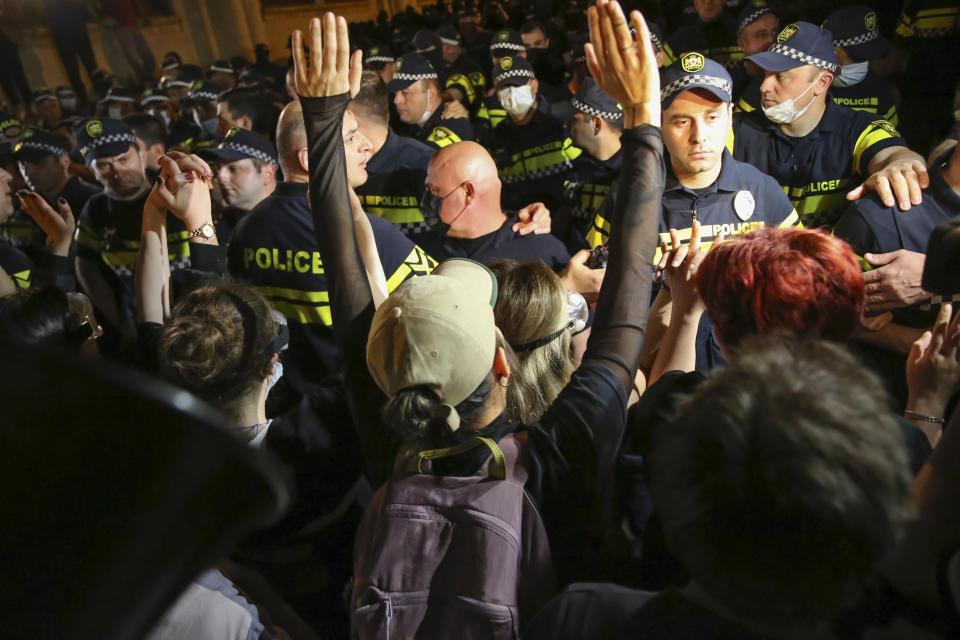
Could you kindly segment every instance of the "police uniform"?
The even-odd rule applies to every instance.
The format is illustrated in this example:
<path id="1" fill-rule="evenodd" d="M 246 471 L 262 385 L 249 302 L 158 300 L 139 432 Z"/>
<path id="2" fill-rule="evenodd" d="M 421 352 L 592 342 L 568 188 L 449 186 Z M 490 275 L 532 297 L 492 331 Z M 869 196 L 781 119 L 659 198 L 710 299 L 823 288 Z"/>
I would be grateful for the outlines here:
<path id="1" fill-rule="evenodd" d="M 734 158 L 749 163 L 776 179 L 786 192 L 806 227 L 832 226 L 845 207 L 847 193 L 854 188 L 866 177 L 870 161 L 879 151 L 895 146 L 906 146 L 895 127 L 885 120 L 835 104 L 828 100 L 820 121 L 813 131 L 799 138 L 786 135 L 777 124 L 769 120 L 759 110 L 734 116 Z M 749 57 L 760 66 L 771 71 L 782 71 L 809 63 L 836 74 L 838 68 L 828 33 L 808 23 L 799 22 L 785 27 L 770 50 Z"/>
<path id="2" fill-rule="evenodd" d="M 269 139 L 253 131 L 233 127 L 213 146 L 197 151 L 201 158 L 225 164 L 247 159 L 254 160 L 270 165 L 279 170 L 276 147 Z M 231 241 L 237 224 L 247 212 L 234 207 L 228 207 L 220 213 L 215 223 L 216 233 L 219 245 L 227 245 Z"/>
<path id="3" fill-rule="evenodd" d="M 460 118 L 442 119 L 443 104 L 441 103 L 423 125 L 405 125 L 403 133 L 440 148 L 465 140 L 473 141 L 477 138 L 474 129 L 468 118 Z M 388 91 L 392 94 L 405 89 L 417 81 L 424 80 L 439 82 L 437 73 L 428 60 L 420 54 L 412 53 L 404 56 L 397 61 L 394 76 L 388 84 Z"/>
<path id="4" fill-rule="evenodd" d="M 937 143 L 952 123 L 952 101 L 954 90 L 960 77 L 960 4 L 957 0 L 908 0 L 904 5 L 896 30 L 897 46 L 910 52 L 910 59 L 900 85 L 903 101 L 901 111 L 906 137 L 914 148 L 923 153 Z"/>
<path id="5" fill-rule="evenodd" d="M 572 170 L 564 183 L 564 205 L 554 221 L 554 234 L 566 241 L 567 246 L 574 250 L 586 246 L 586 236 L 595 217 L 599 214 L 615 180 L 619 177 L 622 163 L 622 155 L 619 150 L 606 160 L 600 160 L 585 152 L 574 160 Z M 569 103 L 571 109 L 590 118 L 598 116 L 609 122 L 619 123 L 622 127 L 623 115 L 622 107 L 611 97 L 602 91 L 591 78 L 587 78 Z"/>
<path id="6" fill-rule="evenodd" d="M 486 77 L 480 66 L 465 54 L 461 54 L 452 64 L 444 64 L 445 76 L 444 87 L 460 87 L 468 101 L 468 107 L 475 105 L 477 98 L 483 95 L 486 89 Z M 443 25 L 437 31 L 441 44 L 463 48 L 461 35 L 456 28 L 450 25 Z"/>
<path id="7" fill-rule="evenodd" d="M 284 182 L 278 185 L 274 193 L 259 204 L 238 224 L 228 251 L 228 267 L 231 274 L 248 282 L 268 299 L 273 307 L 287 318 L 291 334 L 289 352 L 285 358 L 285 370 L 295 388 L 303 392 L 337 370 L 336 350 L 331 328 L 332 320 L 324 269 L 316 239 L 312 214 L 307 196 L 308 184 Z M 372 226 L 381 263 L 391 292 L 408 278 L 429 273 L 436 263 L 389 223 L 374 216 L 368 216 Z"/>
<path id="8" fill-rule="evenodd" d="M 665 59 L 664 64 L 669 65 L 686 53 L 697 52 L 730 68 L 734 67 L 743 57 L 743 53 L 736 41 L 737 21 L 725 13 L 707 24 L 700 21 L 682 28 L 666 39 L 664 46 Z"/>
<path id="9" fill-rule="evenodd" d="M 416 236 L 428 230 L 419 206 L 419 201 L 423 192 L 428 164 L 435 152 L 433 147 L 418 140 L 397 135 L 389 130 L 386 141 L 379 151 L 368 162 L 366 168 L 368 176 L 367 182 L 355 190 L 366 213 L 385 219 L 398 227 L 408 236 Z"/>
<path id="10" fill-rule="evenodd" d="M 481 129 L 482 136 L 492 132 L 499 124 L 508 118 L 508 114 L 501 104 L 498 96 L 494 94 L 482 98 L 475 117 L 476 126 Z"/>
<path id="11" fill-rule="evenodd" d="M 27 289 L 31 287 L 31 280 L 34 268 L 33 264 L 26 254 L 21 251 L 8 242 L 0 239 L 0 268 L 12 281 L 18 290 Z"/>
<path id="12" fill-rule="evenodd" d="M 891 48 L 890 43 L 880 34 L 877 16 L 875 12 L 864 6 L 849 6 L 833 12 L 824 23 L 823 28 L 832 33 L 834 46 L 842 49 L 858 64 L 867 64 L 872 60 L 883 57 Z M 898 122 L 897 108 L 890 83 L 868 69 L 862 80 L 852 83 L 844 81 L 842 69 L 831 85 L 830 94 L 835 103 L 882 117 L 896 126 Z"/>
<path id="13" fill-rule="evenodd" d="M 122 311 L 127 313 L 131 322 L 135 316 L 134 272 L 140 245 L 142 214 L 150 190 L 145 188 L 145 192 L 134 200 L 116 200 L 103 191 L 91 197 L 78 218 L 77 257 L 95 264 L 111 287 Z M 128 126 L 121 121 L 112 119 L 93 119 L 85 122 L 77 131 L 77 144 L 87 164 L 98 158 L 118 155 L 137 145 L 136 138 Z M 178 273 L 190 268 L 189 232 L 176 217 L 167 215 L 167 244 L 171 273 L 178 279 Z"/>
<path id="14" fill-rule="evenodd" d="M 868 253 L 877 254 L 893 252 L 902 249 L 925 254 L 928 242 L 935 227 L 960 215 L 960 196 L 945 180 L 943 175 L 953 151 L 949 150 L 946 158 L 942 158 L 929 170 L 930 186 L 924 190 L 921 204 L 912 206 L 908 212 L 900 211 L 897 206 L 887 207 L 873 193 L 850 203 L 834 228 L 834 234 L 848 242 L 859 257 L 865 271 L 873 268 L 861 257 Z M 939 310 L 940 304 L 960 298 L 935 295 L 932 299 L 907 308 L 894 311 L 894 322 L 911 327 L 926 328 L 932 325 Z"/>
<path id="15" fill-rule="evenodd" d="M 19 161 L 38 162 L 49 156 L 69 155 L 71 148 L 69 141 L 61 136 L 42 130 L 27 129 L 21 135 L 20 141 L 14 148 L 14 158 Z M 64 198 L 70 206 L 76 216 L 82 210 L 88 199 L 100 191 L 100 187 L 85 182 L 76 176 L 71 176 L 60 193 L 47 200 L 51 206 L 56 207 L 58 198 Z"/>
<path id="16" fill-rule="evenodd" d="M 752 23 L 769 14 L 775 13 L 771 7 L 763 0 L 753 0 L 743 6 L 737 18 L 737 37 L 738 41 L 743 31 Z M 736 104 L 744 90 L 756 77 L 748 72 L 743 58 L 728 68 L 733 82 L 733 90 L 734 104 Z"/>
<path id="17" fill-rule="evenodd" d="M 545 98 L 538 95 L 532 117 L 527 123 L 520 125 L 509 118 L 500 123 L 490 135 L 489 148 L 498 168 L 498 173 L 503 185 L 502 200 L 505 208 L 518 209 L 538 200 L 554 211 L 562 203 L 564 182 L 573 168 L 573 162 L 582 154 L 566 134 L 563 124 L 552 115 L 551 106 Z M 494 84 L 497 88 L 522 86 L 535 77 L 531 66 L 525 59 L 506 56 L 500 59 Z"/>
<path id="18" fill-rule="evenodd" d="M 497 95 L 493 94 L 482 98 L 475 118 L 476 125 L 481 131 L 481 136 L 485 143 L 489 134 L 502 122 L 508 118 L 508 114 L 503 108 Z M 527 50 L 519 33 L 512 29 L 500 29 L 491 37 L 488 49 L 489 53 L 488 61 L 492 58 L 495 62 L 504 57 L 519 58 L 519 54 Z"/>

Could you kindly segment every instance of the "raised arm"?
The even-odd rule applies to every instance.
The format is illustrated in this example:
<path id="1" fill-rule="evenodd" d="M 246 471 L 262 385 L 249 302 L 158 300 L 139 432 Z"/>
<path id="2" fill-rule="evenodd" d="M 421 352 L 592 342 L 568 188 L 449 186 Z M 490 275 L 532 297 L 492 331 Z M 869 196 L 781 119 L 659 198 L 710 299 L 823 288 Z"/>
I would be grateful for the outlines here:
<path id="1" fill-rule="evenodd" d="M 355 94 L 359 87 L 362 54 L 359 50 L 350 56 L 346 19 L 327 13 L 321 19 L 310 20 L 309 33 L 310 58 L 308 63 L 303 44 L 303 32 L 294 31 L 292 41 L 296 86 L 301 103 L 308 141 L 310 180 L 310 199 L 317 239 L 322 256 L 333 321 L 333 330 L 346 380 L 347 393 L 352 415 L 367 458 L 368 474 L 372 483 L 377 484 L 387 476 L 391 457 L 388 444 L 383 439 L 384 430 L 379 427 L 379 411 L 386 400 L 368 373 L 365 355 L 367 338 L 374 311 L 374 299 L 358 246 L 349 190 L 342 136 L 342 122 L 351 94 Z"/>
<path id="2" fill-rule="evenodd" d="M 636 42 L 632 39 L 620 3 L 601 0 L 588 13 L 591 41 L 586 47 L 588 65 L 599 86 L 622 105 L 625 115 L 622 139 L 624 158 L 617 196 L 616 212 L 613 217 L 608 264 L 584 361 L 597 360 L 613 372 L 627 393 L 632 389 L 644 340 L 653 274 L 650 265 L 653 261 L 665 174 L 662 137 L 660 131 L 659 75 L 647 25 L 638 11 L 631 12 L 631 21 L 638 35 Z"/>

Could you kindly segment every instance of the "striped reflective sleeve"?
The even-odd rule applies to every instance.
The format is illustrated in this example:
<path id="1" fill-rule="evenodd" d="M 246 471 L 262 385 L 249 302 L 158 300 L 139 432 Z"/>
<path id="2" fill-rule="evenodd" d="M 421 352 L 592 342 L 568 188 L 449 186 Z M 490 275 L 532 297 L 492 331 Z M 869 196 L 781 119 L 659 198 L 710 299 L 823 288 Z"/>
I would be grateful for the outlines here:
<path id="1" fill-rule="evenodd" d="M 599 213 L 597 213 L 586 235 L 586 241 L 592 249 L 603 245 L 608 242 L 611 228 L 611 223 L 607 220 Z"/>
<path id="2" fill-rule="evenodd" d="M 404 282 L 414 277 L 429 275 L 438 263 L 432 258 L 419 246 L 416 244 L 409 254 L 393 273 L 387 278 L 387 289 L 390 294 Z"/>
<path id="3" fill-rule="evenodd" d="M 864 154 L 872 145 L 894 138 L 899 138 L 901 137 L 895 126 L 888 121 L 883 119 L 879 119 L 872 122 L 860 133 L 854 146 L 853 157 L 853 165 L 856 172 L 860 175 L 864 175 L 867 167 L 861 167 L 861 161 Z"/>
<path id="4" fill-rule="evenodd" d="M 801 222 L 800 217 L 796 209 L 793 209 L 789 215 L 778 225 L 779 228 L 783 228 L 794 227 L 802 228 L 803 226 Z"/>
<path id="5" fill-rule="evenodd" d="M 255 289 L 266 297 L 272 306 L 286 317 L 288 321 L 303 324 L 321 324 L 332 327 L 332 316 L 329 304 L 329 295 L 327 291 L 304 291 L 286 288 L 254 285 Z"/>

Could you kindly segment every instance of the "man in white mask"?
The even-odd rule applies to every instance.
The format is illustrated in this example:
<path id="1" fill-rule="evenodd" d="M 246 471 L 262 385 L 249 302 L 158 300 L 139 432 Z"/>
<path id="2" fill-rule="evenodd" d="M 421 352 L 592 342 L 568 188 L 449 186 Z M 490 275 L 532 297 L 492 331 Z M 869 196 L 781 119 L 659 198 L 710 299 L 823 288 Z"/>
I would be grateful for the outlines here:
<path id="1" fill-rule="evenodd" d="M 567 135 L 563 121 L 555 116 L 548 101 L 539 94 L 539 84 L 531 65 L 525 58 L 506 56 L 499 58 L 493 79 L 494 90 L 507 117 L 492 130 L 487 146 L 496 162 L 500 179 L 503 183 L 503 207 L 517 210 L 529 202 L 542 202 L 551 210 L 558 210 L 563 204 L 563 185 L 573 168 L 573 161 L 582 154 Z"/>
<path id="2" fill-rule="evenodd" d="M 898 126 L 897 108 L 890 83 L 870 70 L 870 61 L 884 56 L 891 48 L 890 43 L 880 34 L 877 14 L 868 6 L 854 5 L 841 8 L 830 14 L 822 27 L 832 33 L 836 56 L 841 67 L 840 73 L 834 80 L 831 91 L 834 102 L 851 108 L 880 116 Z"/>
<path id="3" fill-rule="evenodd" d="M 127 124 L 119 120 L 106 118 L 89 120 L 77 127 L 77 145 L 86 165 L 91 168 L 104 191 L 91 197 L 78 215 L 76 272 L 81 286 L 91 299 L 104 326 L 105 335 L 100 348 L 107 354 L 119 355 L 123 344 L 133 339 L 136 302 L 133 279 L 139 249 L 143 209 L 151 187 L 145 175 L 145 163 L 134 133 Z M 167 239 L 170 268 L 175 280 L 178 272 L 190 267 L 189 235 L 199 230 L 186 229 L 176 217 L 167 216 Z"/>
<path id="4" fill-rule="evenodd" d="M 809 23 L 799 22 L 787 25 L 779 34 L 770 50 L 748 57 L 766 73 L 761 88 L 761 110 L 739 115 L 734 120 L 734 158 L 751 164 L 776 179 L 785 190 L 806 227 L 832 227 L 848 201 L 858 199 L 867 191 L 874 191 L 887 206 L 897 205 L 904 211 L 921 202 L 921 190 L 930 184 L 925 164 L 919 155 L 908 149 L 894 126 L 887 120 L 833 103 L 828 92 L 840 68 L 835 54 L 832 33 Z"/>
<path id="5" fill-rule="evenodd" d="M 407 126 L 398 131 L 402 135 L 415 138 L 441 148 L 460 141 L 476 139 L 474 128 L 467 117 L 456 117 L 444 118 L 444 104 L 438 74 L 427 58 L 417 53 L 406 54 L 396 62 L 394 74 L 387 86 L 388 91 L 393 95 L 393 101 L 400 119 Z"/>
<path id="6" fill-rule="evenodd" d="M 136 101 L 128 91 L 118 87 L 113 87 L 108 90 L 106 96 L 99 102 L 100 110 L 97 112 L 113 119 L 120 119 L 132 113 L 136 110 Z"/>

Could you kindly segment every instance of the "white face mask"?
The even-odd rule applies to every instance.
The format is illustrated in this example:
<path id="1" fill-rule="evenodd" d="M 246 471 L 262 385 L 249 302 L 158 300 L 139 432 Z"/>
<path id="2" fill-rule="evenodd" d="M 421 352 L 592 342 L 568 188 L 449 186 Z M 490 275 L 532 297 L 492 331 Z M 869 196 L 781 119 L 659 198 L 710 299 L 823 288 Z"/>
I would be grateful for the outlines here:
<path id="1" fill-rule="evenodd" d="M 274 364 L 267 380 L 267 395 L 271 390 L 279 381 L 283 375 L 283 366 L 281 361 L 277 360 Z"/>
<path id="2" fill-rule="evenodd" d="M 64 111 L 72 111 L 76 109 L 77 103 L 76 98 L 61 98 L 61 105 Z"/>
<path id="3" fill-rule="evenodd" d="M 809 110 L 815 100 L 811 100 L 805 107 L 798 109 L 796 107 L 796 101 L 809 91 L 818 81 L 822 74 L 814 79 L 806 89 L 794 98 L 789 99 L 769 108 L 763 107 L 763 111 L 766 117 L 771 121 L 778 124 L 788 124 L 796 120 Z"/>
<path id="4" fill-rule="evenodd" d="M 519 87 L 511 87 L 500 90 L 497 94 L 503 108 L 509 115 L 516 116 L 522 116 L 526 114 L 533 105 L 534 99 L 531 85 L 524 85 Z"/>
<path id="5" fill-rule="evenodd" d="M 110 105 L 108 108 L 108 117 L 112 119 L 123 119 L 123 110 L 121 106 L 117 105 Z"/>
<path id="6" fill-rule="evenodd" d="M 851 64 L 842 66 L 839 76 L 835 78 L 834 82 L 837 86 L 844 87 L 854 86 L 864 80 L 869 70 L 869 61 Z"/>

